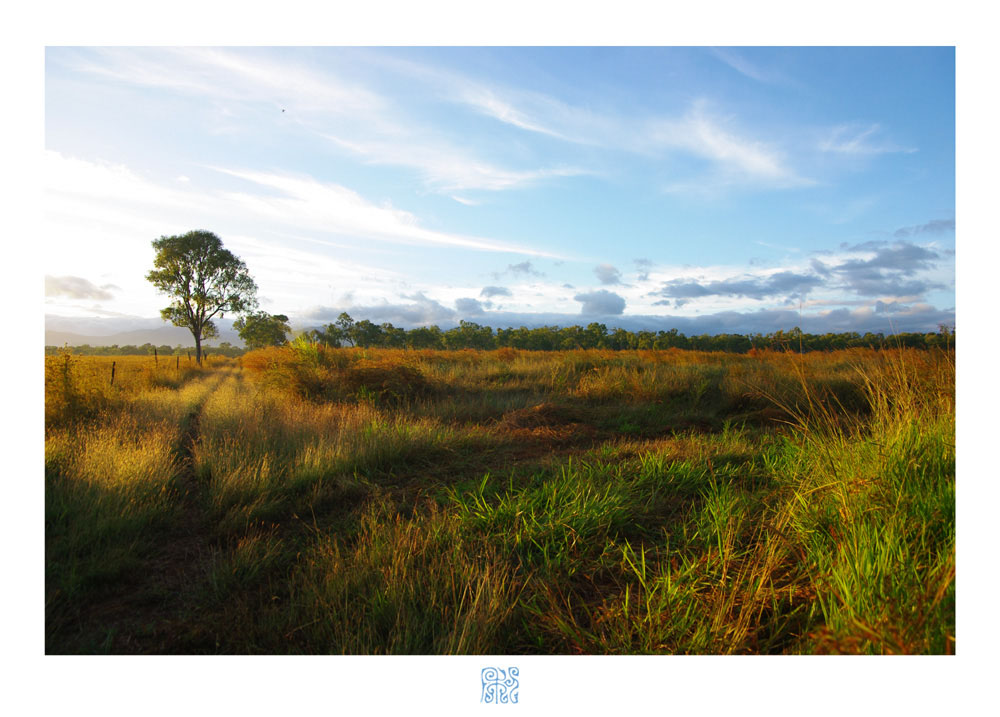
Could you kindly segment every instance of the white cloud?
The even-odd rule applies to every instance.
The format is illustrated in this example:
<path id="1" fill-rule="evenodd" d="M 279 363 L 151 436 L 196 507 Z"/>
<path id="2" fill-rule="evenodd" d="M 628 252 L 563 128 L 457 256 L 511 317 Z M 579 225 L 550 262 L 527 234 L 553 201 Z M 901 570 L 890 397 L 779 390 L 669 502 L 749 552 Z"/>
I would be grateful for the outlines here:
<path id="1" fill-rule="evenodd" d="M 65 156 L 57 152 L 46 151 L 43 162 L 43 209 L 42 224 L 46 271 L 54 275 L 83 275 L 100 278 L 123 287 L 119 299 L 137 302 L 147 311 L 158 303 L 155 292 L 141 277 L 151 266 L 152 256 L 151 241 L 161 235 L 178 233 L 200 227 L 180 224 L 180 221 L 201 221 L 209 216 L 212 208 L 210 199 L 173 181 L 161 186 L 120 164 L 93 162 Z"/>
<path id="2" fill-rule="evenodd" d="M 693 186 L 710 186 L 716 189 L 742 182 L 767 182 L 770 186 L 785 187 L 813 184 L 812 180 L 799 175 L 789 164 L 784 154 L 777 146 L 749 137 L 709 114 L 707 100 L 697 100 L 683 116 L 673 118 L 651 115 L 623 116 L 611 111 L 602 112 L 569 104 L 537 92 L 490 87 L 451 73 L 426 71 L 424 75 L 452 89 L 452 97 L 480 112 L 509 125 L 564 141 L 643 155 L 665 151 L 689 153 L 707 160 L 725 176 L 724 183 L 717 177 L 704 177 L 693 180 Z M 750 64 L 742 63 L 743 69 L 749 71 Z"/>
<path id="3" fill-rule="evenodd" d="M 671 152 L 689 153 L 708 161 L 717 174 L 677 182 L 671 186 L 674 191 L 720 190 L 739 184 L 766 182 L 771 187 L 787 187 L 813 184 L 812 180 L 801 176 L 790 166 L 778 147 L 748 137 L 708 114 L 706 100 L 696 101 L 685 115 L 678 117 L 665 117 L 639 112 L 633 116 L 622 115 L 612 109 L 603 110 L 573 105 L 539 92 L 485 84 L 456 72 L 398 59 L 378 58 L 383 65 L 436 89 L 442 99 L 463 104 L 502 123 L 558 140 L 647 156 Z M 763 80 L 766 75 L 731 51 L 718 50 L 717 56 L 746 74 L 750 73 Z M 529 175 L 523 179 L 531 182 L 537 176 Z M 501 176 L 500 184 L 508 186 Z"/>
<path id="4" fill-rule="evenodd" d="M 45 296 L 50 297 L 67 297 L 71 299 L 92 299 L 105 301 L 115 298 L 109 289 L 120 289 L 121 288 L 110 284 L 99 286 L 85 278 L 74 276 L 58 276 L 45 275 Z"/>
<path id="5" fill-rule="evenodd" d="M 331 256 L 297 248 L 284 241 L 265 240 L 248 235 L 232 234 L 227 236 L 226 243 L 234 249 L 239 256 L 247 261 L 255 277 L 266 273 L 279 280 L 295 283 L 306 281 L 315 285 L 342 285 L 346 282 L 354 283 L 361 281 L 368 283 L 384 284 L 403 281 L 404 277 L 400 272 L 383 266 L 375 266 L 354 261 L 342 253 Z"/>
<path id="6" fill-rule="evenodd" d="M 784 76 L 772 70 L 764 68 L 750 61 L 741 53 L 731 48 L 709 48 L 709 52 L 721 61 L 739 73 L 749 78 L 762 83 L 771 84 L 788 81 Z"/>
<path id="7" fill-rule="evenodd" d="M 415 137 L 402 140 L 396 136 L 390 140 L 372 139 L 349 140 L 332 134 L 322 134 L 326 139 L 359 155 L 372 164 L 399 166 L 417 170 L 430 188 L 446 193 L 471 190 L 499 191 L 517 188 L 553 178 L 580 176 L 590 172 L 576 167 L 560 167 L 526 170 L 506 169 L 473 157 L 452 147 L 446 143 Z M 458 201 L 464 201 L 451 195 Z"/>
<path id="8" fill-rule="evenodd" d="M 534 169 L 508 169 L 468 153 L 408 115 L 405 108 L 358 82 L 349 82 L 329 69 L 276 59 L 263 53 L 206 48 L 165 48 L 153 49 L 111 48 L 94 51 L 94 56 L 79 62 L 78 69 L 119 82 L 170 90 L 187 95 L 202 97 L 211 105 L 254 104 L 273 107 L 275 114 L 301 131 L 317 134 L 361 156 L 368 163 L 400 166 L 417 170 L 430 189 L 447 193 L 471 189 L 501 191 L 548 179 L 584 174 L 584 170 L 571 167 L 550 167 Z M 216 132 L 237 132 L 232 110 L 215 108 Z"/>
<path id="9" fill-rule="evenodd" d="M 478 206 L 482 203 L 479 201 L 470 199 L 462 197 L 456 195 L 452 195 L 451 198 L 455 201 L 464 205 L 469 206 Z"/>
<path id="10" fill-rule="evenodd" d="M 76 61 L 76 67 L 85 72 L 120 82 L 175 91 L 180 93 L 203 96 L 213 101 L 260 102 L 302 111 L 319 111 L 352 116 L 362 113 L 369 118 L 374 118 L 387 109 L 387 102 L 377 94 L 362 86 L 345 80 L 329 71 L 320 72 L 300 63 L 274 60 L 261 53 L 250 53 L 224 49 L 189 47 L 185 48 L 104 48 L 89 50 L 87 58 Z"/>
<path id="11" fill-rule="evenodd" d="M 546 252 L 480 237 L 472 237 L 425 228 L 414 214 L 387 205 L 379 206 L 344 186 L 322 183 L 307 177 L 221 169 L 226 174 L 252 183 L 255 189 L 239 192 L 197 188 L 165 178 L 160 184 L 121 165 L 72 158 L 50 151 L 45 154 L 44 238 L 47 258 L 45 269 L 49 274 L 97 277 L 122 287 L 113 299 L 117 307 L 132 313 L 155 314 L 163 302 L 143 276 L 152 266 L 152 239 L 204 227 L 215 232 L 250 264 L 263 293 L 290 313 L 337 288 L 358 287 L 382 297 L 392 290 L 388 285 L 403 279 L 392 267 L 398 259 L 391 257 L 375 266 L 356 262 L 357 251 L 398 254 L 400 244 L 442 247 L 533 256 L 552 256 Z"/>
<path id="12" fill-rule="evenodd" d="M 602 263 L 594 268 L 594 273 L 602 284 L 621 284 L 621 273 L 617 268 L 610 264 L 606 263 Z"/>
<path id="13" fill-rule="evenodd" d="M 47 200 L 47 213 L 74 216 L 84 220 L 117 221 L 155 231 L 154 236 L 174 230 L 177 215 L 183 213 L 189 222 L 223 218 L 231 226 L 236 216 L 244 224 L 248 215 L 269 221 L 272 228 L 294 232 L 297 228 L 322 233 L 402 243 L 460 247 L 467 249 L 552 257 L 551 253 L 486 238 L 447 233 L 423 228 L 417 217 L 410 212 L 374 204 L 352 190 L 334 183 L 322 183 L 309 177 L 222 168 L 215 170 L 276 191 L 270 194 L 223 191 L 195 191 L 182 186 L 162 186 L 139 176 L 124 166 L 65 157 L 49 150 L 45 160 Z"/>
<path id="14" fill-rule="evenodd" d="M 622 295 L 602 289 L 575 295 L 574 300 L 581 303 L 581 313 L 585 315 L 622 315 L 627 303 Z"/>
<path id="15" fill-rule="evenodd" d="M 372 62 L 410 79 L 421 83 L 435 93 L 440 100 L 467 106 L 478 113 L 523 130 L 573 142 L 590 143 L 594 140 L 579 130 L 599 117 L 583 108 L 573 107 L 541 93 L 484 83 L 458 72 L 385 55 L 367 57 Z"/>
<path id="16" fill-rule="evenodd" d="M 915 148 L 903 147 L 887 140 L 880 140 L 881 130 L 880 125 L 876 123 L 865 126 L 858 124 L 844 124 L 833 128 L 819 141 L 819 149 L 825 152 L 831 152 L 852 155 L 874 155 L 888 153 L 914 153 L 919 151 Z"/>
<path id="17" fill-rule="evenodd" d="M 509 124 L 524 130 L 539 133 L 566 140 L 570 138 L 542 124 L 520 109 L 497 95 L 495 91 L 485 87 L 468 83 L 459 96 L 460 100 L 476 109 L 484 114 L 504 123 Z"/>
<path id="18" fill-rule="evenodd" d="M 531 115 L 487 90 L 462 95 L 479 109 L 509 124 L 571 142 L 644 155 L 665 151 L 688 153 L 707 160 L 728 179 L 723 185 L 718 177 L 698 178 L 691 183 L 695 187 L 709 185 L 716 188 L 746 181 L 766 181 L 770 186 L 785 187 L 813 184 L 812 180 L 801 176 L 789 165 L 785 156 L 776 146 L 750 138 L 730 128 L 723 122 L 709 115 L 706 101 L 695 102 L 689 111 L 679 118 L 649 117 L 628 118 L 608 114 L 603 116 L 582 108 L 575 108 L 550 98 L 545 98 L 534 93 L 520 93 L 520 99 L 526 99 L 535 111 Z M 468 98 L 480 98 L 475 103 Z"/>
<path id="19" fill-rule="evenodd" d="M 681 120 L 656 122 L 650 129 L 649 140 L 657 146 L 685 151 L 709 160 L 722 174 L 723 184 L 739 182 L 765 182 L 778 187 L 799 186 L 813 184 L 812 180 L 800 176 L 788 165 L 782 152 L 772 145 L 745 137 L 728 128 L 721 122 L 708 114 L 705 102 L 696 102 L 691 109 Z M 721 186 L 716 178 L 715 184 Z"/>
<path id="20" fill-rule="evenodd" d="M 124 165 L 98 161 L 89 161 L 65 156 L 58 152 L 47 150 L 44 156 L 44 179 L 46 192 L 63 198 L 76 197 L 88 199 L 113 199 L 116 203 L 146 209 L 151 205 L 179 208 L 189 206 L 193 196 L 190 192 L 158 186 L 137 174 Z"/>
<path id="21" fill-rule="evenodd" d="M 422 228 L 414 214 L 387 206 L 377 206 L 346 187 L 332 183 L 322 183 L 312 178 L 246 170 L 236 170 L 216 167 L 215 170 L 271 189 L 278 190 L 279 194 L 264 195 L 225 191 L 222 196 L 241 209 L 274 221 L 287 221 L 324 232 L 404 243 L 458 247 L 467 249 L 553 257 L 551 253 L 483 238 L 448 233 Z"/>
<path id="22" fill-rule="evenodd" d="M 731 175 L 739 175 L 752 180 L 764 180 L 782 186 L 793 186 L 812 183 L 788 167 L 781 153 L 775 148 L 740 135 L 707 114 L 707 101 L 696 101 L 688 113 L 679 119 L 648 116 L 629 117 L 572 105 L 538 92 L 489 86 L 456 73 L 402 61 L 391 61 L 392 67 L 439 88 L 446 99 L 459 102 L 499 121 L 527 131 L 570 142 L 642 154 L 658 150 L 685 151 L 709 160 Z M 733 53 L 719 50 L 716 55 L 744 73 L 751 72 L 761 79 L 765 76 Z"/>

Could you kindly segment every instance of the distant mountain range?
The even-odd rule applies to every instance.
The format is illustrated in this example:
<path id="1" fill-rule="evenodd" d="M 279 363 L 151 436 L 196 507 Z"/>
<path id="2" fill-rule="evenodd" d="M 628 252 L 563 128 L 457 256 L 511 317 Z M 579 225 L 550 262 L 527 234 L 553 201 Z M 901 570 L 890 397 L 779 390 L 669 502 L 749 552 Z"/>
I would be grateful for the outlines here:
<path id="1" fill-rule="evenodd" d="M 191 332 L 187 329 L 166 324 L 158 319 L 126 318 L 111 318 L 101 319 L 65 317 L 46 315 L 45 320 L 45 346 L 78 346 L 88 344 L 92 346 L 133 345 L 140 346 L 144 344 L 178 346 L 194 346 L 194 341 Z M 216 321 L 220 337 L 202 343 L 208 347 L 227 341 L 237 347 L 243 344 L 232 327 L 232 320 L 225 319 Z"/>

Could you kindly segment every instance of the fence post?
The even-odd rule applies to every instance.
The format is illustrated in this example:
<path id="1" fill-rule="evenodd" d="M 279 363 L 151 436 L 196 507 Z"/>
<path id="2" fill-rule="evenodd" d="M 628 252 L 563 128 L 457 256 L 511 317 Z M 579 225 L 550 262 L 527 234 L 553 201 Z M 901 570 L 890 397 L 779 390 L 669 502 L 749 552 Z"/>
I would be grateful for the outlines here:
<path id="1" fill-rule="evenodd" d="M 116 361 L 112 362 L 111 372 L 111 376 L 110 385 L 112 385 L 113 387 L 115 375 Z"/>
<path id="2" fill-rule="evenodd" d="M 154 364 L 158 366 L 158 355 L 157 350 L 154 346 Z"/>
<path id="3" fill-rule="evenodd" d="M 176 360 L 176 370 L 180 371 L 179 370 L 179 355 L 177 355 Z"/>

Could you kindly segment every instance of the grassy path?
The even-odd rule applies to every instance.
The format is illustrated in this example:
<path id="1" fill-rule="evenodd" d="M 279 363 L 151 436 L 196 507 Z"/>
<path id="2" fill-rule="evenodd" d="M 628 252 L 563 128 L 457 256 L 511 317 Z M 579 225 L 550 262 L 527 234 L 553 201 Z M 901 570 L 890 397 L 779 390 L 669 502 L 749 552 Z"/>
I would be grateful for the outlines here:
<path id="1" fill-rule="evenodd" d="M 203 391 L 185 416 L 177 451 L 180 471 L 175 480 L 179 508 L 172 531 L 161 546 L 161 554 L 149 562 L 146 578 L 146 592 L 161 598 L 159 604 L 149 605 L 147 611 L 131 615 L 135 625 L 141 628 L 136 632 L 118 634 L 112 652 L 138 652 L 160 654 L 171 653 L 178 626 L 198 611 L 196 588 L 203 583 L 210 569 L 212 553 L 210 544 L 211 534 L 205 509 L 206 481 L 198 473 L 195 463 L 196 447 L 201 438 L 201 418 L 206 405 L 221 386 L 236 381 L 234 369 L 225 369 L 203 381 Z"/>
<path id="2" fill-rule="evenodd" d="M 193 450 L 199 440 L 201 414 L 209 398 L 224 384 L 234 380 L 234 369 L 226 368 L 192 380 L 180 389 L 139 394 L 116 415 L 107 416 L 83 435 L 74 432 L 63 438 L 77 458 L 67 464 L 47 456 L 47 502 L 72 505 L 61 517 L 70 519 L 67 532 L 79 532 L 82 526 L 71 524 L 107 520 L 109 529 L 93 536 L 91 544 L 64 546 L 50 538 L 47 550 L 49 561 L 64 552 L 70 579 L 48 578 L 47 652 L 161 653 L 168 650 L 174 625 L 195 607 L 190 602 L 190 588 L 203 580 L 209 554 L 203 496 L 205 489 L 194 468 Z M 135 457 L 134 471 L 121 476 L 109 476 L 99 459 L 110 453 L 112 459 L 127 466 Z M 75 624 L 72 630 L 62 631 L 62 607 Z M 113 556 L 112 564 L 102 566 L 99 552 Z M 60 589 L 59 582 L 71 583 L 70 590 Z M 72 605 L 60 605 L 63 595 Z"/>

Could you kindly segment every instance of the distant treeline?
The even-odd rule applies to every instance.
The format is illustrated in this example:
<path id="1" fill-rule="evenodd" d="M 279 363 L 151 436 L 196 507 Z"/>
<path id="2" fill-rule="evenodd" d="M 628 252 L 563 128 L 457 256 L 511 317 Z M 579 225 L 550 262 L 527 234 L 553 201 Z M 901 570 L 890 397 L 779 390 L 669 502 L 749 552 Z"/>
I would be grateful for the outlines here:
<path id="1" fill-rule="evenodd" d="M 498 329 L 463 320 L 459 326 L 444 331 L 435 325 L 410 329 L 395 327 L 391 323 L 375 324 L 367 320 L 355 321 L 345 313 L 337 321 L 323 328 L 305 331 L 298 339 L 335 347 L 400 348 L 447 350 L 475 349 L 490 350 L 508 347 L 536 351 L 587 349 L 622 350 L 644 350 L 683 349 L 745 353 L 753 349 L 820 351 L 860 347 L 867 348 L 904 347 L 929 349 L 955 347 L 955 333 L 952 327 L 941 327 L 938 332 L 893 334 L 848 332 L 842 333 L 808 334 L 797 328 L 765 334 L 724 334 L 687 336 L 676 329 L 656 331 L 629 331 L 619 328 L 609 330 L 604 323 L 591 323 L 586 326 L 519 328 Z M 153 355 L 155 350 L 159 356 L 186 355 L 194 350 L 190 347 L 147 344 L 139 346 L 75 346 L 66 348 L 77 355 Z M 219 347 L 207 347 L 207 353 L 235 357 L 246 351 L 224 341 Z M 57 353 L 62 347 L 46 346 L 46 354 Z"/>
<path id="2" fill-rule="evenodd" d="M 97 356 L 127 356 L 144 355 L 165 357 L 194 355 L 194 348 L 189 346 L 176 346 L 162 345 L 156 346 L 150 343 L 140 345 L 130 345 L 92 346 L 88 344 L 61 347 L 49 345 L 45 346 L 45 355 L 53 355 L 64 350 L 69 350 L 73 355 Z M 227 342 L 223 342 L 219 347 L 203 347 L 203 354 L 236 357 L 246 352 L 243 348 L 234 346 Z"/>
<path id="3" fill-rule="evenodd" d="M 798 328 L 766 334 L 727 334 L 687 336 L 675 329 L 656 331 L 629 331 L 619 328 L 609 330 L 604 323 L 591 323 L 585 326 L 492 329 L 469 321 L 461 321 L 459 326 L 445 331 L 436 326 L 420 327 L 408 330 L 385 323 L 379 325 L 366 320 L 355 321 L 345 313 L 334 323 L 302 334 L 305 340 L 336 347 L 346 346 L 451 350 L 464 349 L 492 350 L 506 347 L 540 351 L 587 349 L 623 350 L 672 348 L 743 353 L 756 349 L 817 351 L 861 347 L 884 347 L 945 348 L 954 346 L 955 334 L 951 327 L 942 326 L 937 333 L 900 333 L 887 336 L 881 333 L 844 333 L 808 334 Z"/>

